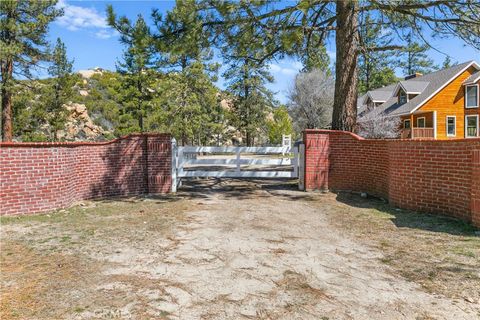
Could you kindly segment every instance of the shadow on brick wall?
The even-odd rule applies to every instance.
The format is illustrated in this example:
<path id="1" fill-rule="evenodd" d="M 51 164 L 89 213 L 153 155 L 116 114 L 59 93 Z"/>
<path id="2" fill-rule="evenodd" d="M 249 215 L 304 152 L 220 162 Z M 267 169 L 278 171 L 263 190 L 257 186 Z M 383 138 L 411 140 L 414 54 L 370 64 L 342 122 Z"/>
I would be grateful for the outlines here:
<path id="1" fill-rule="evenodd" d="M 116 196 L 124 196 L 145 194 L 148 192 L 147 175 L 147 160 L 146 137 L 128 137 L 112 144 L 102 147 L 97 154 L 91 155 L 91 161 L 98 162 L 90 168 L 96 168 L 101 172 L 96 178 L 92 175 L 93 178 L 86 198 L 95 199 Z"/>
<path id="2" fill-rule="evenodd" d="M 435 214 L 420 213 L 408 210 L 395 208 L 391 206 L 383 200 L 372 197 L 365 199 L 356 194 L 345 192 L 339 192 L 336 197 L 337 201 L 341 202 L 355 208 L 369 209 L 376 210 L 370 212 L 373 216 L 377 214 L 386 214 L 394 225 L 398 228 L 404 228 L 424 230 L 434 232 L 447 233 L 453 235 L 471 236 L 475 235 L 476 228 L 467 222 L 451 217 Z"/>

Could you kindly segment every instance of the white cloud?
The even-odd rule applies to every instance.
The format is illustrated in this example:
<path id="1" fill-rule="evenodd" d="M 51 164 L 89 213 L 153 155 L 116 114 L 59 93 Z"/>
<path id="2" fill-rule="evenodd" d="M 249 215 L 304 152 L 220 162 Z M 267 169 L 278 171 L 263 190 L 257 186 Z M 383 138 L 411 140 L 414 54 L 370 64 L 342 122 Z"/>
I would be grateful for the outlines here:
<path id="1" fill-rule="evenodd" d="M 56 5 L 64 10 L 64 15 L 60 17 L 56 20 L 57 24 L 71 31 L 85 30 L 86 29 L 92 30 L 95 36 L 102 39 L 106 39 L 116 35 L 117 33 L 110 29 L 106 21 L 106 16 L 100 13 L 94 8 L 89 8 L 73 5 L 68 3 L 64 0 L 60 0 Z"/>
<path id="2" fill-rule="evenodd" d="M 302 69 L 303 67 L 302 63 L 299 61 L 295 61 L 292 63 L 292 67 L 296 69 L 298 71 Z"/>
<path id="3" fill-rule="evenodd" d="M 107 39 L 118 35 L 118 32 L 115 30 L 102 29 L 94 33 L 97 38 L 103 39 Z"/>
<path id="4" fill-rule="evenodd" d="M 273 63 L 269 65 L 270 69 L 273 73 L 285 75 L 294 75 L 298 73 L 298 72 L 302 67 L 301 63 L 297 61 L 295 61 L 290 63 L 282 62 L 275 64 Z"/>
<path id="5" fill-rule="evenodd" d="M 291 68 L 284 68 L 281 70 L 281 74 L 282 73 L 286 75 L 293 75 L 297 73 L 299 71 Z"/>
<path id="6" fill-rule="evenodd" d="M 272 71 L 275 72 L 280 72 L 281 68 L 282 69 L 279 65 L 275 64 L 270 64 L 270 66 L 269 66 Z"/>

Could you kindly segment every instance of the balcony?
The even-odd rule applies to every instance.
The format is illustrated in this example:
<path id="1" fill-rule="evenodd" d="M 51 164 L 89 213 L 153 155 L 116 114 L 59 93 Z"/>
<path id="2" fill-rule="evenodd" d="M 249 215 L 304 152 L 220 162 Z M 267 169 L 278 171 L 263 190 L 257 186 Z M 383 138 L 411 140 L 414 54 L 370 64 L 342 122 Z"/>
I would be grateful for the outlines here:
<path id="1" fill-rule="evenodd" d="M 413 128 L 413 139 L 434 139 L 434 128 Z M 401 132 L 401 139 L 412 139 L 412 129 L 403 129 Z"/>
<path id="2" fill-rule="evenodd" d="M 416 139 L 430 138 L 434 138 L 434 128 L 413 128 L 413 138 Z"/>

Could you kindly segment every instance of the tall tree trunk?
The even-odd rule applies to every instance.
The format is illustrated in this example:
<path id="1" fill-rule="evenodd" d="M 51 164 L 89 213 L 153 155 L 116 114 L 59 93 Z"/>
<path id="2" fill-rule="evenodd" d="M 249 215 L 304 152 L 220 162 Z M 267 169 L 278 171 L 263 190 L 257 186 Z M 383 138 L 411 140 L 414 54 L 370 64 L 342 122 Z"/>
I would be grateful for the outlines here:
<path id="1" fill-rule="evenodd" d="M 1 95 L 2 101 L 2 141 L 12 141 L 13 136 L 12 121 L 12 103 L 11 82 L 13 71 L 13 61 L 10 59 L 6 59 L 6 61 L 2 61 L 1 65 L 2 83 Z"/>
<path id="2" fill-rule="evenodd" d="M 145 132 L 144 131 L 143 110 L 143 106 L 142 102 L 139 102 L 137 107 L 138 111 L 138 118 L 140 130 L 141 133 Z M 140 79 L 142 75 L 143 69 L 141 69 L 139 73 L 136 75 L 137 89 L 138 92 L 141 99 L 143 100 L 144 97 L 143 96 L 142 84 Z"/>
<path id="3" fill-rule="evenodd" d="M 140 111 L 139 118 L 139 123 L 140 131 L 142 134 L 145 130 L 144 129 L 144 124 L 142 111 Z"/>
<path id="4" fill-rule="evenodd" d="M 408 67 L 407 76 L 413 74 L 413 55 L 414 53 L 412 52 L 408 52 Z"/>
<path id="5" fill-rule="evenodd" d="M 371 66 L 370 61 L 368 58 L 365 58 L 366 66 L 366 91 L 370 91 L 371 87 L 370 86 L 370 70 Z"/>
<path id="6" fill-rule="evenodd" d="M 335 89 L 334 106 L 332 124 L 332 129 L 337 130 L 354 131 L 356 126 L 357 106 L 357 98 L 358 92 L 357 83 L 358 69 L 357 65 L 358 55 L 358 39 L 357 21 L 358 15 L 357 11 L 358 4 L 356 0 L 343 0 L 336 3 L 337 22 L 336 39 L 336 70 Z"/>

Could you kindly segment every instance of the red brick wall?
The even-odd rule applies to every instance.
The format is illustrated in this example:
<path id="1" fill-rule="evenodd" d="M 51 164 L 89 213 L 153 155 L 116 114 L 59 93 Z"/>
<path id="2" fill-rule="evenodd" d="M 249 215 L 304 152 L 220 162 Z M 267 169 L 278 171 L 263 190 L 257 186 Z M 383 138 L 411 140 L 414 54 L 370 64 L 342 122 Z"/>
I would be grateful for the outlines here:
<path id="1" fill-rule="evenodd" d="M 471 206 L 472 220 L 473 224 L 480 227 L 480 148 L 477 146 L 476 150 L 472 150 L 473 165 L 472 180 Z"/>
<path id="2" fill-rule="evenodd" d="M 0 143 L 0 214 L 16 214 L 42 212 L 70 206 L 76 201 L 111 196 L 169 192 L 171 184 L 171 161 L 170 136 L 166 134 L 147 134 L 143 135 L 133 135 L 108 142 L 96 143 L 75 142 L 71 143 Z"/>
<path id="3" fill-rule="evenodd" d="M 303 134 L 306 147 L 306 189 L 322 189 L 326 185 L 333 190 L 343 190 L 365 192 L 388 199 L 393 205 L 408 209 L 450 215 L 472 222 L 480 227 L 480 139 L 467 139 L 450 141 L 416 140 L 367 140 L 347 132 L 322 130 L 308 130 Z M 318 153 L 313 153 L 309 145 L 314 145 L 320 138 L 328 142 L 329 146 L 322 146 L 329 151 L 322 156 L 323 160 L 318 160 Z M 318 182 L 316 174 L 325 170 L 317 163 L 328 163 L 327 181 Z"/>
<path id="4" fill-rule="evenodd" d="M 321 189 L 325 190 L 328 189 L 329 157 L 329 135 L 322 135 L 314 133 L 310 134 L 310 131 L 304 132 L 305 150 L 305 189 Z"/>

